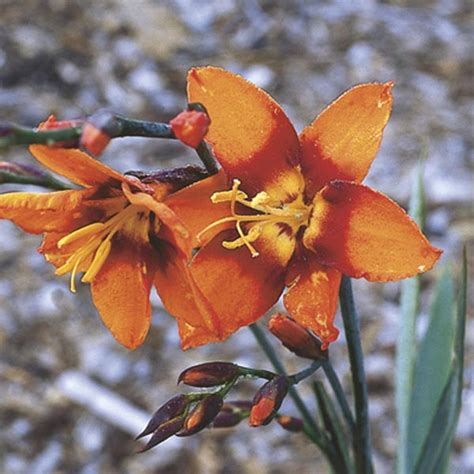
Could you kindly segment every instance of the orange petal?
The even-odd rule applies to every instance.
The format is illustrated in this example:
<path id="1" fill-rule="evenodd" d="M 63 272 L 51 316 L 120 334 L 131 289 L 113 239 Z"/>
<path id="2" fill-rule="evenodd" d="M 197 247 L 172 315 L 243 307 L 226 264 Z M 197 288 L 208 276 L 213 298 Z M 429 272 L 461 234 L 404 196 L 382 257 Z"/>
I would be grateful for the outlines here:
<path id="1" fill-rule="evenodd" d="M 207 232 L 203 236 L 207 240 L 197 241 L 196 237 L 198 233 L 214 222 L 230 215 L 230 208 L 228 203 L 212 203 L 211 197 L 215 192 L 224 191 L 229 188 L 227 180 L 223 171 L 219 173 L 203 180 L 197 182 L 171 195 L 166 199 L 165 203 L 178 215 L 190 232 L 193 238 L 193 247 L 200 247 L 210 240 L 218 233 L 227 227 L 220 226 L 213 228 L 212 232 Z"/>
<path id="2" fill-rule="evenodd" d="M 441 251 L 433 247 L 414 222 L 401 207 L 384 195 L 364 185 L 343 181 L 334 181 L 316 194 L 310 223 L 304 234 L 304 245 L 315 253 L 322 264 L 334 267 L 345 274 L 356 278 L 363 277 L 372 281 L 391 281 L 413 276 L 431 269 L 441 255 Z"/>
<path id="3" fill-rule="evenodd" d="M 86 223 L 95 212 L 84 207 L 84 202 L 88 200 L 96 190 L 92 189 L 72 190 L 44 193 L 15 192 L 0 195 L 0 218 L 10 220 L 29 233 L 56 232 L 67 231 Z"/>
<path id="4" fill-rule="evenodd" d="M 110 254 L 91 285 L 93 301 L 99 312 L 104 323 L 118 342 L 130 349 L 135 349 L 141 345 L 149 329 L 151 310 L 149 299 L 150 289 L 153 281 L 155 268 L 152 260 L 158 258 L 151 248 L 139 245 L 135 242 L 130 242 L 124 239 L 115 239 Z"/>
<path id="5" fill-rule="evenodd" d="M 278 226 L 267 225 L 259 239 L 254 243 L 260 254 L 257 258 L 252 258 L 249 251 L 245 246 L 233 250 L 225 249 L 222 245 L 222 240 L 231 240 L 236 237 L 235 231 L 225 231 L 197 253 L 192 262 L 191 267 L 192 276 L 206 299 L 210 302 L 213 312 L 217 317 L 221 332 L 220 339 L 224 339 L 240 328 L 253 323 L 274 305 L 281 293 L 284 286 L 284 274 L 285 268 L 294 248 L 291 244 L 290 239 L 286 234 L 280 236 L 282 240 L 279 246 Z M 188 347 L 193 347 L 200 344 L 198 340 L 194 341 L 188 337 Z"/>
<path id="6" fill-rule="evenodd" d="M 158 250 L 160 257 L 160 262 L 156 272 L 154 281 L 159 295 L 167 311 L 179 321 L 183 321 L 187 324 L 196 327 L 200 327 L 213 334 L 215 333 L 213 316 L 208 313 L 202 305 L 201 293 L 196 291 L 195 285 L 191 279 L 188 262 L 177 249 L 167 242 L 160 241 Z"/>
<path id="7" fill-rule="evenodd" d="M 190 325 L 183 320 L 178 320 L 178 326 L 182 349 L 185 350 L 215 342 L 219 342 L 220 338 L 211 332 L 207 329 L 202 327 L 195 327 Z"/>
<path id="8" fill-rule="evenodd" d="M 206 108 L 211 121 L 205 140 L 212 145 L 214 153 L 230 179 L 237 178 L 242 181 L 242 189 L 251 195 L 271 187 L 282 201 L 286 200 L 287 195 L 297 193 L 300 189 L 299 173 L 295 168 L 299 161 L 300 151 L 297 135 L 292 125 L 279 105 L 265 92 L 243 78 L 222 69 L 213 67 L 191 69 L 188 75 L 188 97 L 190 102 L 201 102 Z"/>
<path id="9" fill-rule="evenodd" d="M 51 148 L 43 145 L 33 145 L 28 148 L 36 159 L 51 170 L 65 177 L 74 183 L 85 187 L 108 184 L 114 184 L 126 181 L 126 178 L 116 171 L 86 154 L 78 149 Z"/>
<path id="10" fill-rule="evenodd" d="M 323 350 L 330 343 L 337 339 L 339 332 L 333 323 L 336 312 L 341 275 L 339 271 L 321 265 L 315 256 L 308 251 L 304 251 L 300 256 L 294 259 L 289 272 L 295 275 L 293 281 L 287 283 L 289 287 L 284 297 L 284 303 L 291 316 L 304 327 L 313 331 L 323 343 Z"/>
<path id="11" fill-rule="evenodd" d="M 393 86 L 392 82 L 383 83 L 363 84 L 352 88 L 327 107 L 301 134 L 300 139 L 302 150 L 301 167 L 307 183 L 306 191 L 310 199 L 320 189 L 332 180 L 339 179 L 360 182 L 366 176 L 380 145 L 383 131 L 391 113 L 392 105 L 392 96 L 390 91 Z"/>

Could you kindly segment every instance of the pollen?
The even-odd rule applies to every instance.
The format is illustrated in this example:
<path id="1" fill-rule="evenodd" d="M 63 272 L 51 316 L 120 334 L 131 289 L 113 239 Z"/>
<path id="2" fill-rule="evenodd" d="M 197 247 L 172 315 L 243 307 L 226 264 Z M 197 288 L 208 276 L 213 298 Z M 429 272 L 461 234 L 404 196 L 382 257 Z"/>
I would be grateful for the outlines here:
<path id="1" fill-rule="evenodd" d="M 232 241 L 225 241 L 221 244 L 227 249 L 236 249 L 246 245 L 252 257 L 258 257 L 259 253 L 253 244 L 260 237 L 263 227 L 270 224 L 287 224 L 295 235 L 301 226 L 308 226 L 311 207 L 304 204 L 302 194 L 288 204 L 274 199 L 264 191 L 258 193 L 251 200 L 239 187 L 241 183 L 238 179 L 234 179 L 231 190 L 214 193 L 210 199 L 214 203 L 230 202 L 230 216 L 223 218 L 212 223 L 199 233 L 197 237 L 198 241 L 211 229 L 225 223 L 235 222 L 235 228 L 239 237 Z M 238 214 L 236 210 L 237 203 L 257 212 L 257 214 L 249 215 Z"/>
<path id="2" fill-rule="evenodd" d="M 113 237 L 120 231 L 133 239 L 148 242 L 149 220 L 149 210 L 133 204 L 127 206 L 104 222 L 95 222 L 80 228 L 70 233 L 59 240 L 57 244 L 58 248 L 64 250 L 67 260 L 61 267 L 57 268 L 55 273 L 60 276 L 71 272 L 70 287 L 72 292 L 76 292 L 75 277 L 78 272 L 85 272 L 81 280 L 84 284 L 92 282 L 102 267 L 110 253 Z"/>

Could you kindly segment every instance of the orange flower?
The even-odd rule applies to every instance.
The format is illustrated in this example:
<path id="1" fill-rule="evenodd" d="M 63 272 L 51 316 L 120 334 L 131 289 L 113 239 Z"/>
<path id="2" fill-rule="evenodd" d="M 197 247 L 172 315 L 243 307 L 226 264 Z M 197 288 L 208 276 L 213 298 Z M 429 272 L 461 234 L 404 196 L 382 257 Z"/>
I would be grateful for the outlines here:
<path id="1" fill-rule="evenodd" d="M 0 218 L 9 219 L 29 233 L 44 233 L 44 240 L 39 250 L 56 268 L 56 275 L 71 274 L 71 290 L 75 291 L 76 273 L 83 272 L 82 281 L 91 284 L 93 300 L 105 324 L 117 340 L 127 348 L 134 349 L 142 343 L 149 329 L 151 311 L 149 297 L 151 287 L 154 283 L 164 303 L 179 311 L 197 313 L 192 297 L 193 291 L 188 279 L 187 261 L 191 251 L 190 234 L 173 211 L 162 202 L 174 189 L 173 185 L 164 182 L 145 186 L 138 179 L 122 175 L 77 149 L 52 148 L 35 144 L 29 148 L 35 158 L 53 171 L 62 175 L 84 189 L 45 193 L 16 192 L 0 195 Z M 58 126 L 59 122 L 50 119 L 43 127 Z M 176 300 L 178 304 L 169 303 Z"/>
<path id="2" fill-rule="evenodd" d="M 431 269 L 442 252 L 431 246 L 418 227 L 401 208 L 387 197 L 360 183 L 366 175 L 379 147 L 392 108 L 391 82 L 364 84 L 352 88 L 329 106 L 298 136 L 280 106 L 266 93 L 241 77 L 215 67 L 192 69 L 188 77 L 188 101 L 202 103 L 207 110 L 211 121 L 206 137 L 223 169 L 218 177 L 213 178 L 213 187 L 220 179 L 222 188 L 214 188 L 205 181 L 198 183 L 202 191 L 200 195 L 188 188 L 172 196 L 168 203 L 196 235 L 195 245 L 202 246 L 192 261 L 191 272 L 209 304 L 218 331 L 213 333 L 202 327 L 180 326 L 184 347 L 190 347 L 225 338 L 241 327 L 253 323 L 275 303 L 286 286 L 285 305 L 290 314 L 298 323 L 314 331 L 326 346 L 337 338 L 338 330 L 333 326 L 341 274 L 373 281 L 388 281 L 406 278 Z"/>

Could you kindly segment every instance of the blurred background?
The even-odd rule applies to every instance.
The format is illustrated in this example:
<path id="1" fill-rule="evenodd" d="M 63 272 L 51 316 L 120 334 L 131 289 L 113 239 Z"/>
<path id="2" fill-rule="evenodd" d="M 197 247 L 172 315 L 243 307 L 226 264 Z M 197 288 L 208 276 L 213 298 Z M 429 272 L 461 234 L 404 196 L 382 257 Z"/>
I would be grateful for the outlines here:
<path id="1" fill-rule="evenodd" d="M 62 119 L 82 117 L 104 107 L 131 117 L 166 122 L 186 106 L 185 83 L 187 69 L 197 65 L 219 65 L 243 75 L 275 96 L 299 130 L 343 91 L 360 82 L 395 80 L 394 111 L 367 183 L 407 206 L 417 163 L 423 158 L 428 207 L 427 233 L 434 244 L 445 251 L 441 264 L 424 277 L 423 317 L 429 302 L 427 295 L 444 265 L 449 264 L 456 275 L 463 244 L 473 247 L 473 111 L 472 2 L 460 0 L 374 1 L 147 0 L 0 0 L 0 117 L 34 127 L 52 112 Z M 36 251 L 41 237 L 26 235 L 8 222 L 0 221 L 0 472 L 40 474 L 53 472 L 96 473 L 241 473 L 328 472 L 325 462 L 302 435 L 285 432 L 276 423 L 255 430 L 243 425 L 227 430 L 207 430 L 191 438 L 174 438 L 148 453 L 134 456 L 137 445 L 133 440 L 154 410 L 177 392 L 176 378 L 183 369 L 200 361 L 227 360 L 255 367 L 270 368 L 248 329 L 243 329 L 226 342 L 181 353 L 175 324 L 155 296 L 153 326 L 144 345 L 132 353 L 119 346 L 106 331 L 90 302 L 88 285 L 81 285 L 76 296 L 68 292 L 68 279 L 54 277 L 53 270 Z M 393 375 L 395 343 L 400 325 L 399 283 L 378 284 L 356 281 L 356 297 L 361 318 L 369 384 L 371 420 L 377 473 L 392 473 L 396 446 Z M 167 168 L 197 161 L 195 155 L 178 143 L 140 139 L 116 139 L 107 150 L 103 160 L 120 170 Z M 454 473 L 474 472 L 474 330 L 471 310 L 468 320 L 464 403 L 453 455 Z M 331 346 L 331 356 L 346 388 L 351 388 L 343 338 Z M 0 159 L 33 163 L 26 149 L 18 147 L 5 152 Z M 292 372 L 305 366 L 277 345 L 277 349 Z M 258 385 L 247 381 L 231 397 L 251 397 Z M 293 405 L 287 400 L 283 411 L 296 415 Z M 301 392 L 312 406 L 310 392 Z M 2 186 L 0 192 L 19 188 Z M 426 318 L 420 318 L 420 332 Z"/>

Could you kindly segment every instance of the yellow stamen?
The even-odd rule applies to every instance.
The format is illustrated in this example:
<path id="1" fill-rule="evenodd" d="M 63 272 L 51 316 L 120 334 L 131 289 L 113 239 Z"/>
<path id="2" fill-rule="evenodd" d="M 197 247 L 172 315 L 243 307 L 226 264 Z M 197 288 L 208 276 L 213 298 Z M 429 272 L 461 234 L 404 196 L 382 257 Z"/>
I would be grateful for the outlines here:
<path id="1" fill-rule="evenodd" d="M 103 265 L 109 254 L 111 249 L 111 243 L 109 238 L 106 238 L 100 245 L 96 252 L 92 262 L 85 274 L 83 276 L 81 280 L 84 283 L 90 283 L 95 277 Z"/>
<path id="2" fill-rule="evenodd" d="M 214 193 L 211 197 L 211 201 L 214 203 L 230 202 L 230 208 L 231 216 L 223 218 L 212 223 L 203 230 L 197 236 L 197 241 L 201 240 L 204 235 L 212 229 L 223 224 L 234 222 L 239 237 L 232 241 L 225 241 L 221 244 L 228 249 L 235 249 L 245 245 L 248 249 L 253 257 L 257 257 L 259 253 L 251 243 L 255 241 L 260 237 L 263 226 L 270 223 L 283 223 L 288 225 L 295 234 L 301 226 L 307 225 L 311 211 L 311 207 L 304 204 L 302 195 L 300 195 L 293 201 L 289 203 L 283 203 L 274 199 L 264 191 L 257 194 L 253 199 L 249 200 L 247 195 L 242 191 L 238 189 L 241 184 L 239 180 L 234 179 L 231 190 Z M 261 213 L 256 215 L 241 215 L 236 213 L 236 202 L 244 206 Z M 242 224 L 252 225 L 246 234 L 242 228 Z"/>
<path id="3" fill-rule="evenodd" d="M 62 275 L 71 272 L 70 290 L 76 292 L 75 277 L 78 271 L 86 271 L 81 281 L 89 284 L 99 272 L 110 253 L 111 247 L 111 241 L 118 231 L 124 232 L 136 240 L 143 241 L 148 241 L 149 221 L 149 210 L 141 206 L 132 204 L 127 206 L 104 222 L 92 223 L 74 231 L 59 240 L 57 244 L 58 248 L 65 250 L 71 249 L 67 261 L 60 267 L 56 269 L 56 275 Z"/>
<path id="4" fill-rule="evenodd" d="M 98 222 L 83 227 L 76 230 L 67 235 L 58 241 L 57 246 L 61 248 L 66 245 L 81 238 L 91 235 L 103 229 L 106 224 Z"/>

